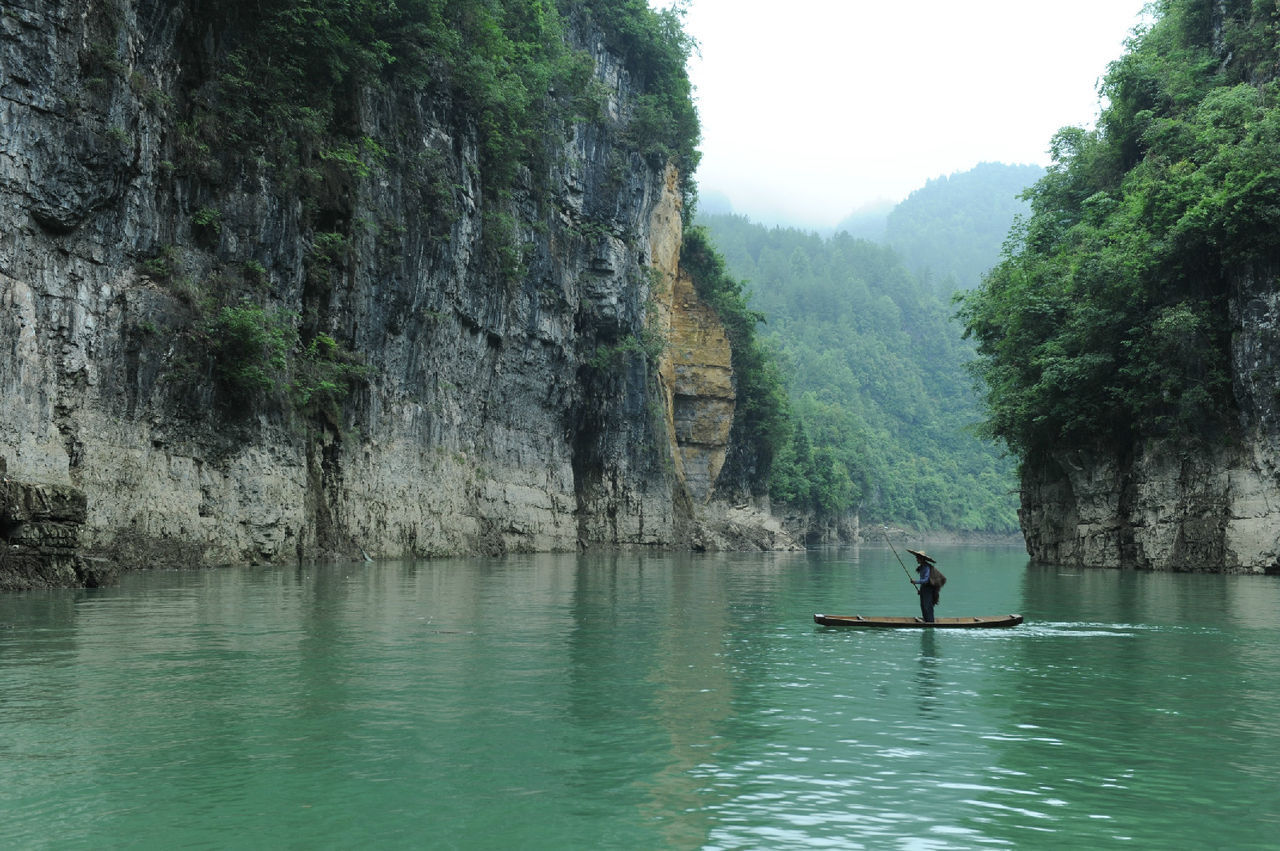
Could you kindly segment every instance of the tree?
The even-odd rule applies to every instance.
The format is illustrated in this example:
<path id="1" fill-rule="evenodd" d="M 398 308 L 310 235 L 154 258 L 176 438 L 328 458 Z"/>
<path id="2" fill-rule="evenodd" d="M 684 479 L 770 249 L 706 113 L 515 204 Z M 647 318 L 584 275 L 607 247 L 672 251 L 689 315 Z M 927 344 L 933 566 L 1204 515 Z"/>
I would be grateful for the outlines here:
<path id="1" fill-rule="evenodd" d="M 1274 234 L 1280 223 L 1280 87 L 1275 78 L 1277 26 L 1271 13 L 1257 5 L 1170 0 L 1158 6 L 1159 17 L 1110 69 L 1101 89 L 1109 99 L 1095 131 L 1067 127 L 1054 138 L 1052 167 L 1027 195 L 1033 212 L 1008 241 L 1004 258 L 977 290 L 964 298 L 960 313 L 979 348 L 974 370 L 986 386 L 986 432 L 1003 440 L 1024 459 L 1055 448 L 1102 443 L 1120 449 L 1147 438 L 1196 443 L 1220 440 L 1238 418 L 1231 386 L 1229 295 L 1234 277 L 1273 266 L 1280 257 Z"/>

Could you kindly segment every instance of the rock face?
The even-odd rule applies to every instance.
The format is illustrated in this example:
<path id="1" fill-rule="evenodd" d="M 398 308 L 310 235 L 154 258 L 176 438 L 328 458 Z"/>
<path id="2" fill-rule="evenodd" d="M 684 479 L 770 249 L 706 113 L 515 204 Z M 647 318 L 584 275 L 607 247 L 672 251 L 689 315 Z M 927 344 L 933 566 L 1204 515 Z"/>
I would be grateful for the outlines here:
<path id="1" fill-rule="evenodd" d="M 1233 391 L 1239 412 L 1238 429 L 1207 446 L 1189 446 L 1150 441 L 1119 451 L 1101 448 L 1060 452 L 1024 465 L 1021 518 L 1029 554 L 1037 561 L 1067 565 L 1220 572 L 1280 572 L 1280 398 L 1275 391 L 1280 370 L 1280 298 L 1274 274 L 1256 272 L 1238 276 L 1231 297 Z"/>
<path id="2" fill-rule="evenodd" d="M 594 61 L 595 86 L 608 94 L 604 118 L 567 127 L 541 196 L 527 179 L 500 210 L 480 192 L 477 130 L 456 105 L 416 92 L 363 91 L 351 117 L 363 135 L 383 142 L 390 163 L 343 185 L 317 214 L 260 164 L 218 156 L 172 114 L 190 80 L 205 73 L 217 40 L 192 18 L 200 4 L 118 0 L 109 17 L 91 0 L 6 4 L 0 23 L 0 388 L 0 444 L 14 479 L 80 489 L 87 501 L 80 542 L 87 554 L 121 565 L 266 563 L 325 557 L 397 557 L 609 546 L 699 546 L 705 539 L 699 507 L 711 496 L 732 420 L 733 384 L 724 332 L 677 272 L 682 221 L 675 177 L 620 143 L 638 94 L 630 75 L 597 34 L 578 27 L 571 37 Z M 366 369 L 366 381 L 338 406 L 303 418 L 228 392 L 211 379 L 207 349 L 224 341 L 197 333 L 210 294 L 232 277 L 277 316 L 296 316 L 310 336 L 331 339 Z M 511 224 L 518 260 L 493 259 L 494 228 L 502 220 Z M 665 358 L 644 344 L 654 334 L 671 337 Z"/>
<path id="3" fill-rule="evenodd" d="M 114 578 L 112 565 L 91 563 L 82 558 L 79 548 L 79 533 L 86 517 L 86 499 L 83 492 L 67 486 L 27 484 L 6 479 L 0 480 L 0 591 L 40 587 L 65 587 L 96 586 Z"/>
<path id="4" fill-rule="evenodd" d="M 700 503 L 708 502 L 725 459 L 734 413 L 736 396 L 731 365 L 731 348 L 723 326 L 713 310 L 699 299 L 690 276 L 682 271 L 672 282 L 670 307 L 671 323 L 667 338 L 667 347 L 660 364 L 660 377 L 670 415 L 670 430 L 674 439 L 673 456 L 693 498 Z"/>

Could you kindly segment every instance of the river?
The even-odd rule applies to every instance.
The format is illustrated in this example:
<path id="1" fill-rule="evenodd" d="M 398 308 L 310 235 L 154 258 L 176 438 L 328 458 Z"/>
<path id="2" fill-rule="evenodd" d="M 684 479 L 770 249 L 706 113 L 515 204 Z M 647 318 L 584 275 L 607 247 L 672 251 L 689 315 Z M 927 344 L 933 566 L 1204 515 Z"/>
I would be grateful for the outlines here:
<path id="1" fill-rule="evenodd" d="M 1159 574 L 1032 567 L 1018 549 L 940 547 L 935 554 L 948 577 L 938 616 L 1022 613 L 1028 622 L 1009 630 L 877 631 L 817 627 L 811 614 L 916 614 L 915 596 L 901 567 L 886 547 L 867 546 L 790 555 L 566 555 L 129 574 L 114 588 L 0 595 L 0 822 L 6 848 L 245 848 L 674 849 L 1275 848 L 1280 824 L 1280 581 L 1272 577 Z"/>

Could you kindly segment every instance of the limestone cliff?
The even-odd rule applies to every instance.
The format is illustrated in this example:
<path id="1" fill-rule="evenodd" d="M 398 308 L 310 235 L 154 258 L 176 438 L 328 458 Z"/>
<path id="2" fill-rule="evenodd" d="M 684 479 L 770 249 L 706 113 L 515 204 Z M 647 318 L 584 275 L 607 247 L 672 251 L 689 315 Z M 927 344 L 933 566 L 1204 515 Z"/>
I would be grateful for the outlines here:
<path id="1" fill-rule="evenodd" d="M 725 459 L 734 415 L 736 394 L 733 382 L 730 345 L 724 329 L 715 312 L 698 298 L 691 278 L 684 272 L 676 277 L 672 291 L 672 324 L 668 340 L 669 347 L 661 374 L 668 397 L 678 467 L 695 500 L 708 502 Z"/>
<path id="2" fill-rule="evenodd" d="M 1276 394 L 1277 354 L 1280 350 L 1280 294 L 1275 273 L 1238 275 L 1231 294 L 1233 392 L 1239 411 L 1238 428 L 1207 447 L 1148 441 L 1120 452 L 1099 448 L 1058 452 L 1024 465 L 1021 519 L 1029 553 L 1036 561 L 1071 565 L 1193 571 L 1279 572 L 1280 564 L 1280 397 Z"/>
<path id="3" fill-rule="evenodd" d="M 262 162 L 219 155 L 216 142 L 174 116 L 218 54 L 221 35 L 199 17 L 200 3 L 35 1 L 6 4 L 0 22 L 0 389 L 0 450 L 12 479 L 80 488 L 87 499 L 81 542 L 89 555 L 125 565 L 279 562 L 324 557 L 390 557 L 607 546 L 706 546 L 704 511 L 728 437 L 734 394 L 724 334 L 678 275 L 682 204 L 672 171 L 623 143 L 640 94 L 631 73 L 597 31 L 577 20 L 567 37 L 591 59 L 592 86 L 606 99 L 599 118 L 564 125 L 543 176 L 523 172 L 510 196 L 497 203 L 479 188 L 480 132 L 463 105 L 427 92 L 368 88 L 351 97 L 352 136 L 377 142 L 378 167 L 339 173 L 341 151 L 318 162 L 319 211 Z M 258 319 L 269 332 L 294 316 L 317 368 L 351 367 L 353 392 L 343 396 L 324 372 L 306 390 L 338 396 L 335 404 L 300 407 L 230 392 L 209 352 L 230 345 L 215 332 L 237 316 Z M 737 543 L 786 545 L 786 536 L 771 528 Z M 231 286 L 241 300 L 223 296 L 220 326 L 209 320 L 214 294 Z M 708 364 L 691 368 L 683 353 L 707 350 Z"/>

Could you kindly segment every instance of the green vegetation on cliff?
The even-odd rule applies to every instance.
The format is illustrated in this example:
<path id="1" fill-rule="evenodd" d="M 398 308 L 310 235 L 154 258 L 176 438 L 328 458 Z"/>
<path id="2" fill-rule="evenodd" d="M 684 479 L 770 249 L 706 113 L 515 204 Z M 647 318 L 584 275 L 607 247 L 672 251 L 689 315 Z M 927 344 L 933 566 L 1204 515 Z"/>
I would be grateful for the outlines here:
<path id="1" fill-rule="evenodd" d="M 245 398 L 262 406 L 316 415 L 322 407 L 328 419 L 365 376 L 348 349 L 352 344 L 332 294 L 363 262 L 397 263 L 406 232 L 423 233 L 433 250 L 447 245 L 466 210 L 479 208 L 480 260 L 490 280 L 513 287 L 526 272 L 528 234 L 549 228 L 554 169 L 574 124 L 593 125 L 606 133 L 618 175 L 640 156 L 657 169 L 672 161 L 680 170 L 687 210 L 692 210 L 699 129 L 685 64 L 693 45 L 681 27 L 680 10 L 654 11 L 642 0 L 231 0 L 184 4 L 184 40 L 193 57 L 172 94 L 150 100 L 170 126 L 164 176 L 177 186 L 170 195 L 189 200 L 190 237 L 208 261 L 199 281 L 183 277 L 177 245 L 158 246 L 138 263 L 141 271 L 183 295 L 192 316 L 182 334 L 201 363 L 183 373 L 186 379 L 213 378 L 212 386 L 239 411 Z M 293 267 L 265 268 L 251 252 L 252 240 L 237 239 L 238 254 L 220 238 L 238 200 L 229 188 L 248 182 L 299 206 L 296 241 L 306 246 L 299 304 Z M 618 103 L 620 122 L 606 120 L 613 92 L 596 78 L 592 51 L 598 38 L 617 56 L 637 99 Z M 110 73 L 117 25 L 104 18 L 85 73 Z M 405 195 L 406 209 L 374 219 L 368 197 L 376 180 Z M 476 160 L 420 137 L 425 122 L 442 124 L 461 149 L 475 144 Z"/>
<path id="2" fill-rule="evenodd" d="M 627 140 L 641 153 L 661 160 L 674 159 L 691 191 L 699 129 L 684 64 L 693 44 L 683 31 L 678 11 L 654 11 L 642 0 L 480 0 L 235 0 L 202 10 L 196 24 L 211 27 L 224 51 L 215 58 L 217 72 L 195 92 L 184 126 L 195 153 L 208 152 L 211 145 L 236 143 L 281 169 L 308 194 L 333 193 L 375 165 L 382 146 L 362 132 L 354 109 L 362 89 L 414 91 L 430 95 L 436 103 L 450 103 L 474 128 L 481 155 L 479 177 L 487 195 L 498 199 L 512 190 L 522 167 L 537 181 L 545 178 L 556 123 L 600 116 L 607 93 L 593 85 L 591 55 L 568 44 L 567 27 L 571 16 L 582 16 L 602 29 L 610 47 L 619 52 L 642 94 L 628 125 Z"/>
<path id="3" fill-rule="evenodd" d="M 777 356 L 790 399 L 793 427 L 773 462 L 770 492 L 774 499 L 828 518 L 857 510 L 864 522 L 895 522 L 936 529 L 1011 532 L 1017 528 L 1011 463 L 968 430 L 979 419 L 978 403 L 963 364 L 971 354 L 946 302 L 907 270 L 903 260 L 891 249 L 841 234 L 829 240 L 793 229 L 769 229 L 737 216 L 705 216 L 701 220 L 725 257 L 727 270 L 751 286 L 750 306 L 769 319 L 761 344 Z"/>
<path id="4" fill-rule="evenodd" d="M 690 276 L 700 297 L 714 309 L 724 325 L 731 349 L 737 396 L 729 452 L 718 483 L 722 490 L 762 494 L 767 490 L 774 459 L 787 442 L 791 428 L 789 404 L 775 353 L 763 344 L 757 329 L 766 318 L 764 314 L 751 308 L 742 282 L 729 275 L 723 258 L 713 245 L 711 237 L 705 228 L 696 226 L 685 229 L 680 265 Z"/>
<path id="5" fill-rule="evenodd" d="M 978 344 L 976 371 L 987 385 L 988 431 L 1026 458 L 1051 449 L 1103 442 L 1119 448 L 1146 437 L 1211 442 L 1228 433 L 1235 414 L 1228 368 L 1231 325 L 1226 306 L 1232 279 L 1274 268 L 1280 254 L 1275 238 L 1280 221 L 1280 87 L 1275 78 L 1280 42 L 1274 4 L 1196 0 L 1164 0 L 1155 4 L 1156 21 L 1130 41 L 1127 53 L 1110 67 L 1101 88 L 1108 101 L 1095 131 L 1065 127 L 1053 140 L 1053 167 L 1028 194 L 1033 214 L 1014 231 L 1002 262 L 978 290 L 966 296 L 960 313 Z"/>
<path id="6" fill-rule="evenodd" d="M 701 155 L 696 147 L 700 137 L 700 125 L 692 97 L 692 87 L 687 75 L 686 63 L 696 44 L 682 28 L 682 7 L 677 6 L 660 11 L 651 10 L 646 0 L 583 0 L 582 5 L 605 32 L 609 46 L 623 56 L 631 72 L 637 75 L 643 91 L 629 129 L 630 140 L 657 166 L 672 161 L 680 171 L 686 211 L 691 215 L 696 192 L 693 177 Z M 573 3 L 561 0 L 562 5 L 571 8 Z"/>

